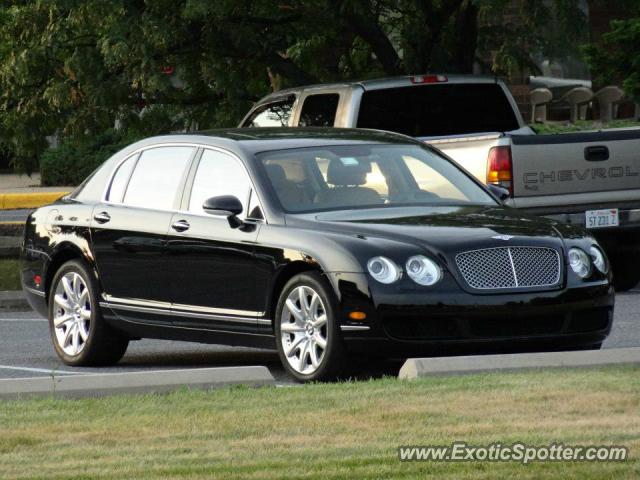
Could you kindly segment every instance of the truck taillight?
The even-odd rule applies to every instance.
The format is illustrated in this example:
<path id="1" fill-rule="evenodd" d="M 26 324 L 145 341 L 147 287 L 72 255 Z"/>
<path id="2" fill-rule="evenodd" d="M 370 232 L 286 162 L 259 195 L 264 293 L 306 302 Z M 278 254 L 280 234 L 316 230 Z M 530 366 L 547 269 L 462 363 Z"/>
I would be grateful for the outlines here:
<path id="1" fill-rule="evenodd" d="M 497 146 L 491 148 L 489 151 L 487 165 L 487 184 L 492 184 L 501 186 L 508 189 L 511 195 L 513 195 L 512 168 L 512 159 L 510 146 Z"/>
<path id="2" fill-rule="evenodd" d="M 449 81 L 446 75 L 441 75 L 427 74 L 429 75 L 423 75 L 411 76 L 410 79 L 413 84 L 420 84 L 439 83 L 443 83 Z"/>

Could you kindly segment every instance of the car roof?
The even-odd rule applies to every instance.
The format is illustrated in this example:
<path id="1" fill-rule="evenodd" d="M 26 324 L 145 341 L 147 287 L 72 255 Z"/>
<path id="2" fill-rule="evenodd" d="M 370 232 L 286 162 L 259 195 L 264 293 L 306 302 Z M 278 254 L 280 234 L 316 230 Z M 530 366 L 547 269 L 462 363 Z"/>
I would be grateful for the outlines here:
<path id="1" fill-rule="evenodd" d="M 336 145 L 371 144 L 410 144 L 421 143 L 408 136 L 385 131 L 366 129 L 354 129 L 327 127 L 310 127 L 300 128 L 280 127 L 278 128 L 241 128 L 209 130 L 191 133 L 153 137 L 144 140 L 145 147 L 165 143 L 190 143 L 210 145 L 235 150 L 241 150 L 246 153 L 254 153 L 269 151 L 319 146 Z"/>
<path id="2" fill-rule="evenodd" d="M 426 74 L 424 75 L 412 75 L 392 77 L 346 82 L 340 82 L 320 84 L 313 84 L 295 87 L 279 90 L 268 95 L 261 99 L 257 104 L 261 104 L 285 96 L 299 93 L 304 90 L 342 88 L 358 86 L 366 91 L 392 88 L 407 87 L 413 86 L 417 87 L 425 85 L 424 83 L 416 83 L 414 78 L 435 75 L 435 74 Z M 446 77 L 446 81 L 427 84 L 426 85 L 467 84 L 477 84 L 498 83 L 499 79 L 495 76 L 483 75 L 459 74 L 437 74 Z"/>

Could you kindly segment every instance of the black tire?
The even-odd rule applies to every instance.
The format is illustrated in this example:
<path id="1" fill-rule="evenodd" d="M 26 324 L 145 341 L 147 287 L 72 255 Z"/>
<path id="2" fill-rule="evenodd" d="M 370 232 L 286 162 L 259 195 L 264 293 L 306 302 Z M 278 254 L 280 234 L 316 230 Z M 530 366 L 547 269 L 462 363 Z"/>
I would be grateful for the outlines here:
<path id="1" fill-rule="evenodd" d="M 277 348 L 282 365 L 289 374 L 297 380 L 301 382 L 332 380 L 341 375 L 343 371 L 346 357 L 339 327 L 337 323 L 337 301 L 331 285 L 319 272 L 305 272 L 295 276 L 288 281 L 280 295 L 274 320 Z M 322 358 L 316 370 L 310 374 L 304 374 L 297 371 L 290 365 L 285 353 L 281 332 L 281 319 L 287 298 L 294 290 L 302 286 L 309 287 L 318 293 L 322 301 L 327 319 L 326 328 L 326 347 Z"/>
<path id="2" fill-rule="evenodd" d="M 102 316 L 99 304 L 99 296 L 93 275 L 83 262 L 74 259 L 62 265 L 54 276 L 49 293 L 48 315 L 51 338 L 55 350 L 60 359 L 66 364 L 72 366 L 106 366 L 115 364 L 124 356 L 130 340 L 107 325 Z M 64 276 L 72 272 L 78 274 L 86 287 L 90 301 L 91 310 L 88 333 L 87 337 L 80 352 L 74 356 L 65 352 L 57 340 L 54 324 L 55 310 L 60 307 L 56 305 L 54 298 L 59 284 Z"/>
<path id="3" fill-rule="evenodd" d="M 595 350 L 600 350 L 602 346 L 602 342 L 601 342 L 593 344 L 578 346 L 567 349 L 569 351 L 576 351 Z"/>
<path id="4" fill-rule="evenodd" d="M 631 254 L 626 256 L 615 257 L 611 262 L 613 273 L 613 282 L 616 291 L 621 292 L 631 290 L 640 283 L 640 274 L 638 270 L 638 262 L 640 262 L 640 255 L 635 254 Z"/>

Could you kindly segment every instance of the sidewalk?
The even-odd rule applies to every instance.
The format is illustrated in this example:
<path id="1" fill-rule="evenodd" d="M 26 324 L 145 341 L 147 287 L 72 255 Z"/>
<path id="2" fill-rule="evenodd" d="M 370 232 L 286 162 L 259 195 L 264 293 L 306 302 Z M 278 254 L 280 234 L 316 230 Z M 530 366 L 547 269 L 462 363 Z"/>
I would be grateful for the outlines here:
<path id="1" fill-rule="evenodd" d="M 0 174 L 0 210 L 17 209 L 36 208 L 52 202 L 73 190 L 73 187 L 40 187 L 40 177 L 38 173 L 35 173 L 30 177 L 26 175 L 10 174 Z"/>
<path id="2" fill-rule="evenodd" d="M 0 192 L 5 193 L 14 189 L 22 189 L 32 187 L 39 187 L 41 181 L 39 173 L 35 173 L 30 176 L 19 174 L 1 173 L 0 176 Z"/>

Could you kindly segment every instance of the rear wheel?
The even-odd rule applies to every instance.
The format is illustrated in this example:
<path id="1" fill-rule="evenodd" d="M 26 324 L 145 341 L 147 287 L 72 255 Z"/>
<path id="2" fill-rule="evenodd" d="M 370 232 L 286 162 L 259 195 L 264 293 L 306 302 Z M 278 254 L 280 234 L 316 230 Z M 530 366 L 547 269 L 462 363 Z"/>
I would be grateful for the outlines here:
<path id="1" fill-rule="evenodd" d="M 341 372 L 344 356 L 342 341 L 338 333 L 334 294 L 326 279 L 316 272 L 310 272 L 297 275 L 286 284 L 280 296 L 276 312 L 275 329 L 278 351 L 283 366 L 292 376 L 301 381 L 327 380 L 335 377 Z"/>
<path id="2" fill-rule="evenodd" d="M 65 364 L 73 366 L 87 366 L 110 365 L 117 363 L 125 353 L 129 340 L 108 326 L 103 319 L 99 308 L 97 291 L 90 272 L 82 262 L 74 260 L 63 264 L 54 277 L 49 294 L 49 325 L 55 351 Z"/>

